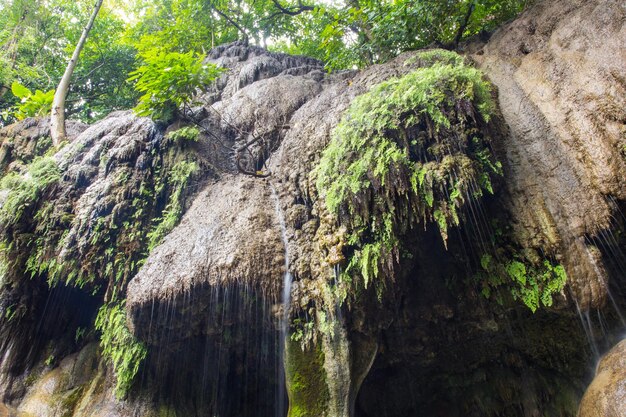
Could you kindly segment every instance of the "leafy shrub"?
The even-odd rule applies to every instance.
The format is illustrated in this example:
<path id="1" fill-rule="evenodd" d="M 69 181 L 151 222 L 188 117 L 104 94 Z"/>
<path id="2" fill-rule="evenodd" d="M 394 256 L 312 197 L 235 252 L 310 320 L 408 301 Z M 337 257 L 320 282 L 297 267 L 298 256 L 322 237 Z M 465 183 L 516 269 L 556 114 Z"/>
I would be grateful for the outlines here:
<path id="1" fill-rule="evenodd" d="M 130 389 L 141 364 L 147 355 L 147 351 L 146 347 L 135 339 L 126 326 L 126 315 L 124 307 L 125 302 L 106 304 L 101 307 L 98 313 L 95 324 L 96 329 L 102 333 L 100 341 L 104 358 L 112 364 L 116 375 L 116 395 L 120 398 L 125 397 Z"/>
<path id="2" fill-rule="evenodd" d="M 135 87 L 137 91 L 144 93 L 135 109 L 136 114 L 143 116 L 149 116 L 156 119 L 171 119 L 181 106 L 189 105 L 198 89 L 206 86 L 219 77 L 223 70 L 212 64 L 204 64 L 202 57 L 196 55 L 192 52 L 185 53 L 171 52 L 164 52 L 158 49 L 152 49 L 139 53 L 143 63 L 137 70 L 130 73 L 129 81 L 135 81 Z"/>
<path id="3" fill-rule="evenodd" d="M 168 133 L 166 138 L 174 142 L 187 141 L 197 142 L 199 137 L 200 132 L 198 128 L 193 126 L 186 126 L 173 131 Z"/>
<path id="4" fill-rule="evenodd" d="M 51 111 L 55 90 L 51 90 L 45 93 L 40 90 L 36 90 L 34 94 L 27 88 L 15 80 L 12 84 L 11 89 L 12 93 L 21 100 L 20 104 L 15 110 L 13 114 L 19 121 L 27 117 L 42 116 L 47 115 Z"/>
<path id="5" fill-rule="evenodd" d="M 419 62 L 435 62 L 430 67 L 420 68 L 400 78 L 388 80 L 374 87 L 367 93 L 355 99 L 332 134 L 331 141 L 323 153 L 319 165 L 314 172 L 317 188 L 327 208 L 348 229 L 346 242 L 351 251 L 344 275 L 361 275 L 365 287 L 382 272 L 393 277 L 393 263 L 399 258 L 399 241 L 401 236 L 420 222 L 436 222 L 445 244 L 449 227 L 460 224 L 460 210 L 468 200 L 482 197 L 483 191 L 492 192 L 491 176 L 501 174 L 501 166 L 494 159 L 489 148 L 489 139 L 482 134 L 480 126 L 487 123 L 494 108 L 490 87 L 477 69 L 466 65 L 447 51 L 430 51 L 416 55 Z"/>

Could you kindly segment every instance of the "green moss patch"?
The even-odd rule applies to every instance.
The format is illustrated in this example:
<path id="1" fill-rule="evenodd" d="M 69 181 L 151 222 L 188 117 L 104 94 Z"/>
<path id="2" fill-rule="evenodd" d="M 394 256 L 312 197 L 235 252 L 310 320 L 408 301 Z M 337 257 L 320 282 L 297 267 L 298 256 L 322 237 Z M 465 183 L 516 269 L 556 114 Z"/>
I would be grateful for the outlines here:
<path id="1" fill-rule="evenodd" d="M 324 355 L 320 345 L 314 344 L 304 350 L 297 341 L 286 338 L 286 347 L 285 368 L 289 398 L 289 408 L 288 417 L 318 417 L 326 415 L 329 397 L 328 388 L 326 381 L 326 373 L 324 367 Z"/>
<path id="2" fill-rule="evenodd" d="M 88 150 L 74 145 L 72 156 L 68 152 L 62 153 L 60 167 L 54 157 L 36 157 L 29 165 L 12 166 L 0 181 L 0 188 L 6 196 L 0 211 L 0 262 L 10 273 L 5 279 L 19 282 L 28 278 L 47 281 L 50 287 L 61 285 L 83 288 L 102 299 L 104 304 L 99 313 L 95 328 L 101 332 L 101 345 L 117 376 L 117 393 L 125 396 L 145 354 L 145 348 L 136 342 L 126 327 L 123 306 L 128 281 L 139 269 L 150 252 L 178 223 L 184 211 L 186 199 L 190 194 L 190 184 L 212 171 L 200 168 L 200 158 L 189 144 L 192 138 L 162 138 L 154 128 L 133 146 L 122 143 L 101 143 L 96 140 Z M 193 129 L 187 129 L 185 135 L 194 134 Z M 142 122 L 130 120 L 129 125 Z"/>

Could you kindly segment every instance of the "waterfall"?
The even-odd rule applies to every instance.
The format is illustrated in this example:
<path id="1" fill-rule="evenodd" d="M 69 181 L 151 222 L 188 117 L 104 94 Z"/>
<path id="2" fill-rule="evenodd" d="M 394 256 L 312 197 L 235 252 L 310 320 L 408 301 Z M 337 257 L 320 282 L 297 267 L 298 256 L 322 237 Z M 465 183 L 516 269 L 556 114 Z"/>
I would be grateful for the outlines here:
<path id="1" fill-rule="evenodd" d="M 283 312 L 281 320 L 281 331 L 285 333 L 288 329 L 288 318 L 291 299 L 291 288 L 293 279 L 289 269 L 290 267 L 290 257 L 285 219 L 280 205 L 280 201 L 278 195 L 274 186 L 270 182 L 270 186 L 272 193 L 272 197 L 275 204 L 275 212 L 280 225 L 281 237 L 284 247 L 284 253 L 285 261 L 284 265 L 285 271 L 283 278 L 283 287 L 282 296 Z"/>
<path id="2" fill-rule="evenodd" d="M 283 309 L 280 321 L 280 339 L 279 344 L 280 348 L 280 352 L 279 358 L 283 358 L 285 349 L 285 341 L 288 336 L 289 324 L 289 314 L 291 299 L 291 290 L 293 278 L 290 269 L 290 257 L 286 225 L 278 194 L 274 186 L 270 183 L 270 187 L 275 205 L 275 213 L 280 225 L 281 237 L 284 247 L 284 257 L 285 257 L 283 281 L 282 302 Z M 284 408 L 286 398 L 285 397 L 286 390 L 284 369 L 279 366 L 278 373 L 279 385 L 277 399 L 277 416 L 282 417 L 286 415 Z"/>

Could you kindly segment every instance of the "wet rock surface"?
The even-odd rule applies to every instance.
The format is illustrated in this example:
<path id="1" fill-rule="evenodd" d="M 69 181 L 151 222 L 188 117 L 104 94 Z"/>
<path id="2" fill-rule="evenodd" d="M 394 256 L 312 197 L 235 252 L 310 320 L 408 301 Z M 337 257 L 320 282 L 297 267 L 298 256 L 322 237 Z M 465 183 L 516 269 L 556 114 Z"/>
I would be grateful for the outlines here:
<path id="1" fill-rule="evenodd" d="M 600 361 L 597 367 L 595 376 L 592 382 L 587 389 L 582 399 L 578 413 L 578 417 L 617 417 L 626 415 L 626 340 L 622 340 L 605 355 Z"/>
<path id="2" fill-rule="evenodd" d="M 0 316 L 23 304 L 18 321 L 2 329 L 3 375 L 0 381 L 3 398 L 22 412 L 48 416 L 65 415 L 59 404 L 79 394 L 69 415 L 171 415 L 270 416 L 287 411 L 275 394 L 282 386 L 281 317 L 306 321 L 336 275 L 326 245 L 336 231 L 321 204 L 311 175 L 338 122 L 354 98 L 386 79 L 402 76 L 422 65 L 409 52 L 384 65 L 327 75 L 317 60 L 271 53 L 239 42 L 214 49 L 207 58 L 230 70 L 200 98 L 201 104 L 169 128 L 122 111 L 92 126 L 71 125 L 72 142 L 53 157 L 63 172 L 61 186 L 50 191 L 49 199 L 72 216 L 54 230 L 63 238 L 46 247 L 44 259 L 77 262 L 86 275 L 90 295 L 80 298 L 78 313 L 63 306 L 62 297 L 57 317 L 62 317 L 58 331 L 45 336 L 59 348 L 51 351 L 46 343 L 25 350 L 35 331 L 16 332 L 16 326 L 37 329 L 50 296 L 43 282 L 22 280 L 30 246 L 26 245 L 13 273 L 3 277 Z M 624 6 L 617 1 L 541 1 L 495 33 L 487 44 L 467 44 L 467 52 L 497 88 L 501 114 L 495 117 L 493 131 L 495 150 L 504 167 L 504 177 L 495 195 L 474 208 L 482 217 L 451 234 L 446 249 L 433 223 L 409 235 L 394 285 L 383 298 L 370 289 L 358 303 L 336 309 L 336 331 L 316 342 L 312 363 L 297 364 L 287 382 L 292 390 L 304 368 L 318 388 L 306 400 L 318 416 L 496 416 L 574 415 L 594 356 L 614 343 L 624 302 L 623 259 L 624 241 L 616 231 L 625 229 L 619 210 L 626 208 L 625 156 Z M 481 225 L 494 217 L 507 217 L 517 243 L 563 262 L 570 281 L 554 308 L 532 314 L 526 307 L 500 306 L 494 299 L 486 300 L 471 281 L 480 258 Z M 128 328 L 150 349 L 138 389 L 125 402 L 114 398 L 111 371 L 91 357 L 81 377 L 74 369 L 85 349 L 74 356 L 73 331 L 84 324 L 69 319 L 77 315 L 92 322 L 97 303 L 110 296 L 102 289 L 119 274 L 127 285 Z M 180 162 L 192 160 L 200 168 L 187 184 L 181 221 L 148 255 L 146 234 L 162 216 L 174 187 L 163 173 Z M 47 134 L 45 121 L 32 120 L 1 130 L 0 167 L 19 172 Z M 285 313 L 281 295 L 286 266 L 279 217 L 284 217 L 293 284 L 291 311 Z M 202 127 L 197 142 L 171 145 L 166 134 L 187 123 Z M 113 234 L 114 247 L 123 249 L 112 258 L 101 246 L 99 219 L 131 234 Z M 53 353 L 64 360 L 42 372 L 29 387 L 24 380 Z M 612 362 L 604 361 L 589 392 L 617 374 Z M 98 272 L 122 258 L 125 266 L 109 276 Z M 148 215 L 130 229 L 124 221 L 140 210 Z M 140 190 L 155 190 L 144 207 L 142 202 Z M 272 188 L 279 199 L 276 209 Z M 159 184 L 168 184 L 159 195 Z"/>
<path id="3" fill-rule="evenodd" d="M 623 24 L 626 14 L 626 8 L 621 1 L 557 1 L 541 2 L 495 33 L 487 44 L 469 53 L 498 89 L 500 107 L 510 131 L 500 145 L 500 158 L 504 161 L 506 182 L 509 196 L 507 203 L 516 235 L 525 247 L 538 247 L 557 256 L 567 269 L 571 291 L 582 309 L 601 306 L 606 301 L 607 285 L 606 266 L 599 253 L 614 245 L 610 231 L 620 221 L 619 204 L 626 199 L 626 159 L 623 151 L 626 140 L 626 86 L 624 79 L 626 29 Z"/>

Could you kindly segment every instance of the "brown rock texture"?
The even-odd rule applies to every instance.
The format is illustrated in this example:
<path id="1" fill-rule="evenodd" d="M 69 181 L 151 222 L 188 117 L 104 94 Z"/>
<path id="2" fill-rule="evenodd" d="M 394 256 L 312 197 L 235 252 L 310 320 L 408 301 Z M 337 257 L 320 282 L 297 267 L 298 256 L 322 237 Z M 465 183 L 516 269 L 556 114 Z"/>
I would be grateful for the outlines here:
<path id="1" fill-rule="evenodd" d="M 605 266 L 597 250 L 611 238 L 610 231 L 616 217 L 620 217 L 618 202 L 626 200 L 626 161 L 624 148 L 626 144 L 626 5 L 620 0 L 600 0 L 594 1 L 563 0 L 539 2 L 514 21 L 498 30 L 485 46 L 469 53 L 498 89 L 501 112 L 511 132 L 500 145 L 509 197 L 508 205 L 517 236 L 522 246 L 540 248 L 557 256 L 565 266 L 573 295 L 582 309 L 603 304 L 606 300 L 607 282 Z"/>
<path id="2" fill-rule="evenodd" d="M 598 365 L 594 379 L 587 389 L 582 399 L 578 413 L 578 417 L 621 417 L 626 415 L 626 340 L 622 340 L 602 358 Z"/>

